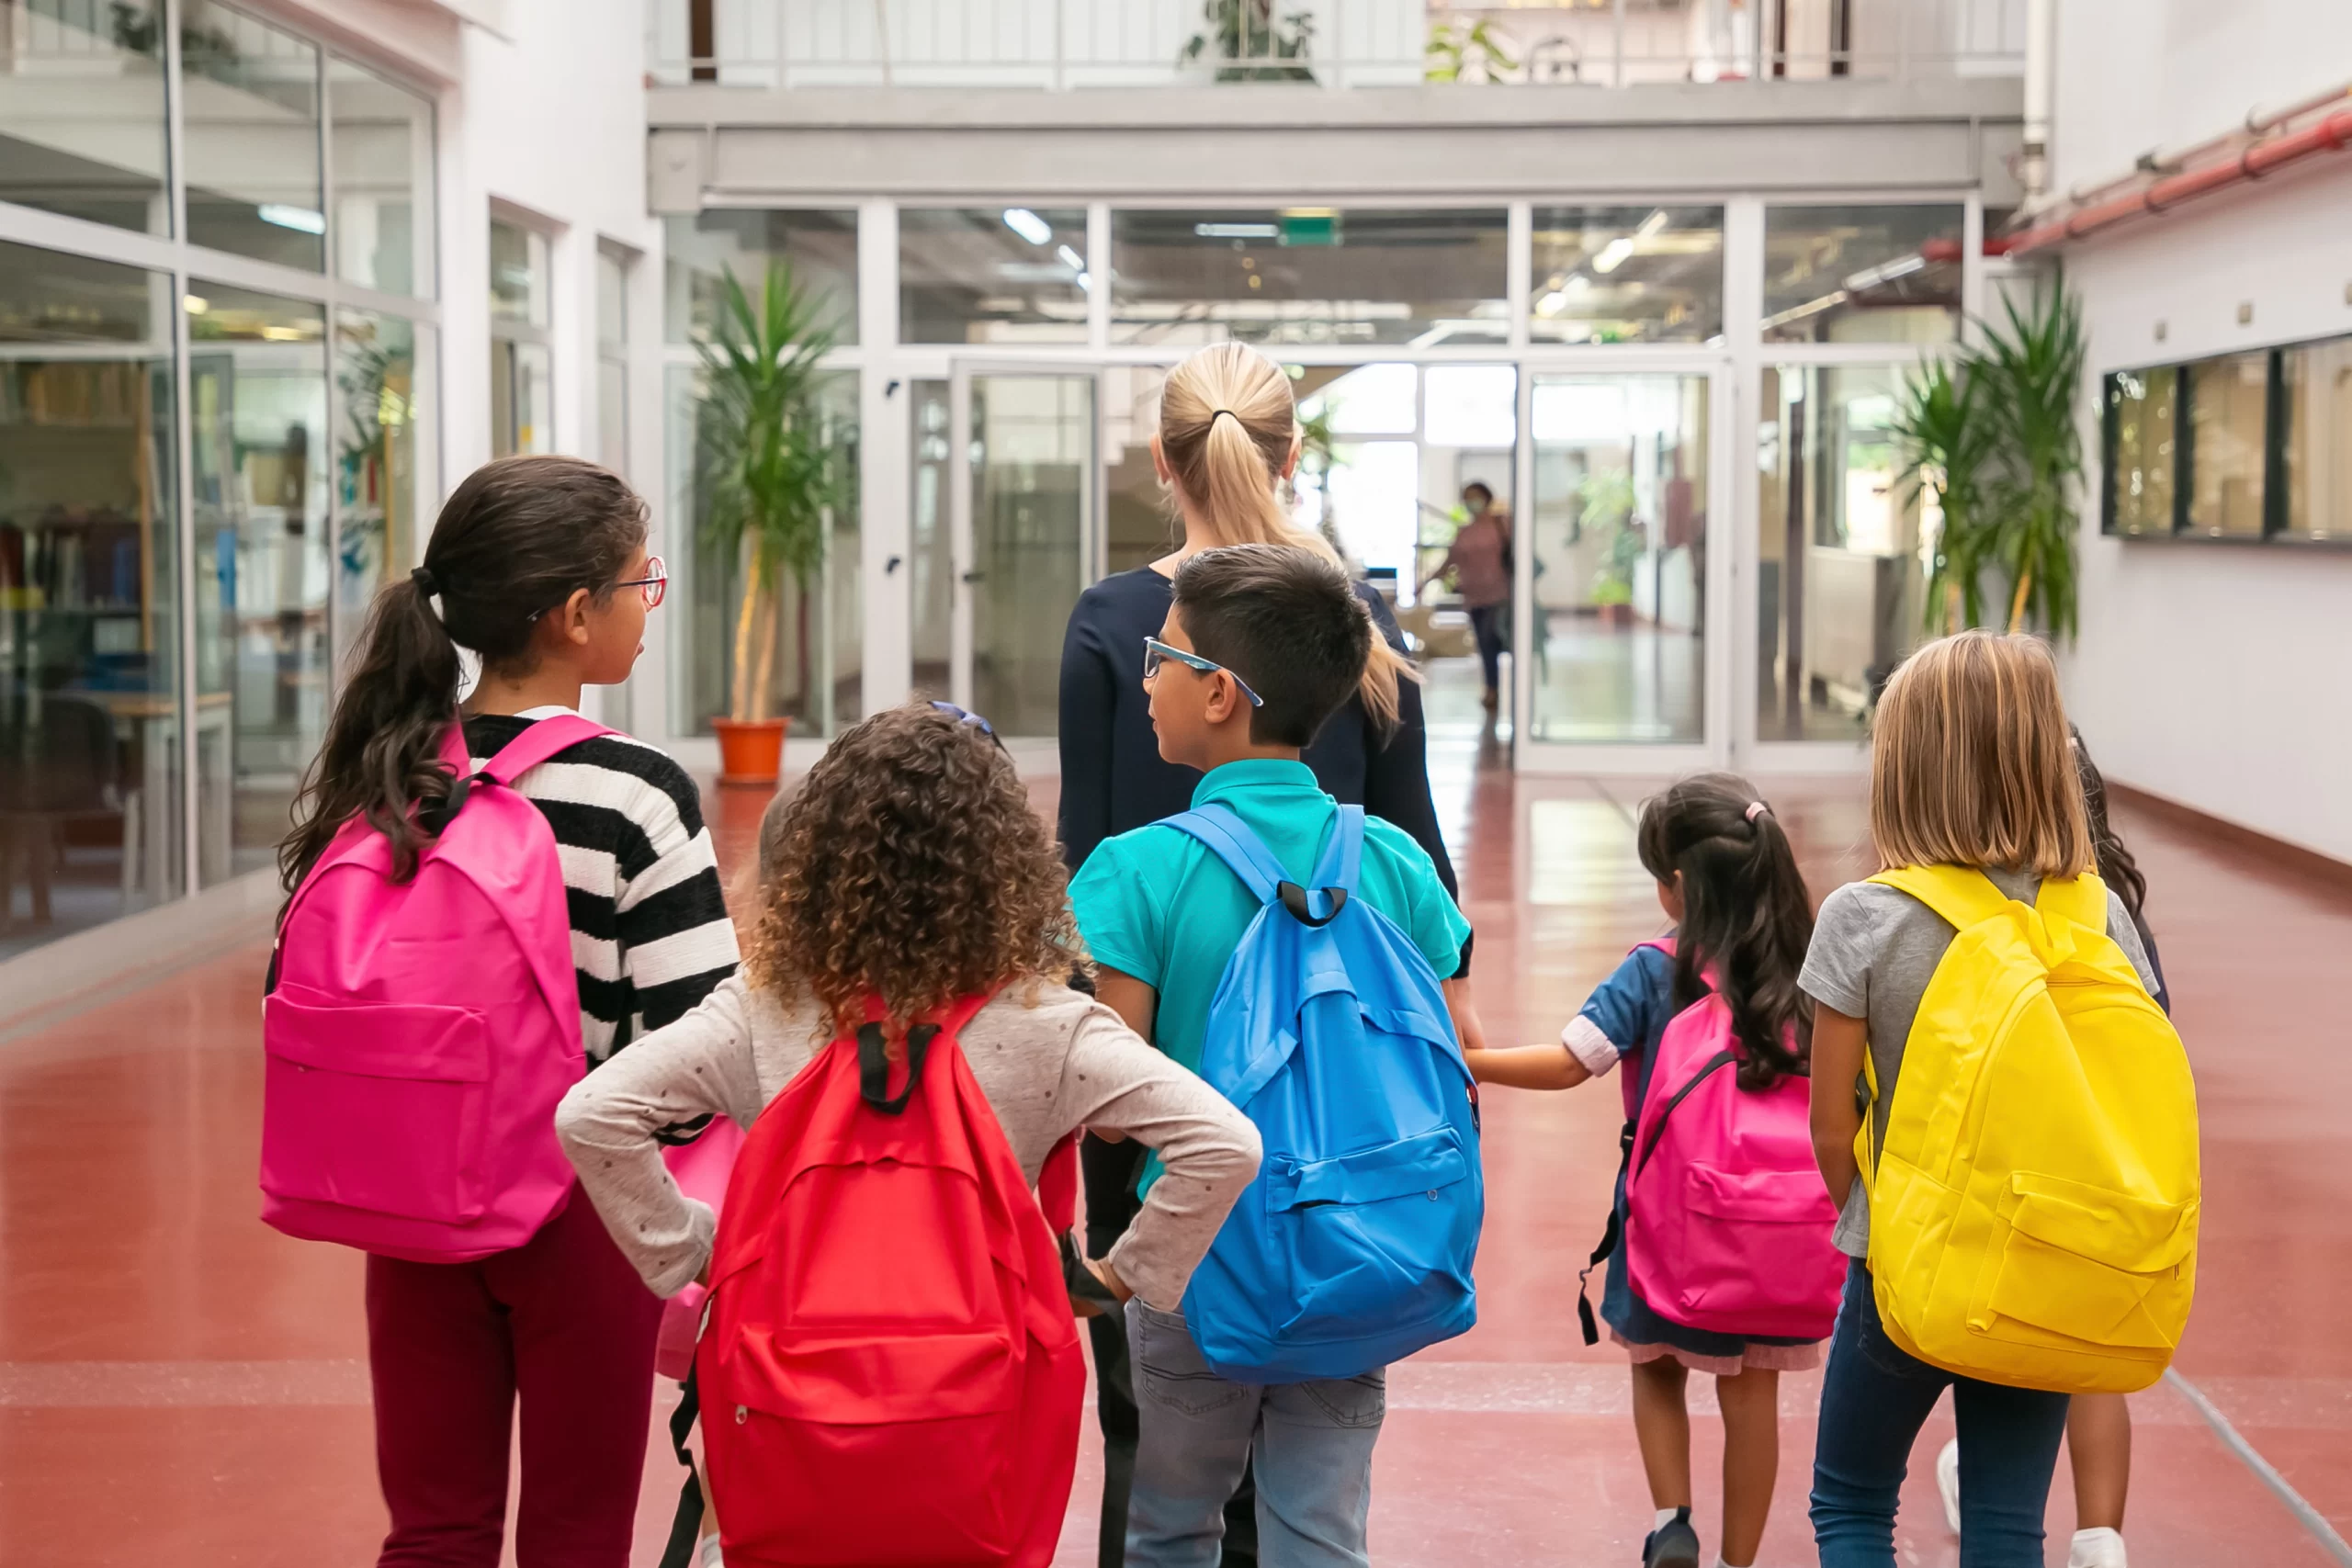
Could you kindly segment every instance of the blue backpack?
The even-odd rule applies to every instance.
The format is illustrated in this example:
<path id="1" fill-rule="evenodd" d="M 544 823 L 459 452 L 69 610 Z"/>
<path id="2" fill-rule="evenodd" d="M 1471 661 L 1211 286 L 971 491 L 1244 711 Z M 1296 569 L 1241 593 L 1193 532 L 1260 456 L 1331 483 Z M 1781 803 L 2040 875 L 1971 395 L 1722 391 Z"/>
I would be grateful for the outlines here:
<path id="1" fill-rule="evenodd" d="M 1262 904 L 1225 969 L 1210 1008 L 1201 1075 L 1253 1121 L 1262 1136 L 1264 1158 L 1190 1283 L 1182 1305 L 1194 1341 L 1215 1371 L 1238 1382 L 1275 1383 L 1358 1376 L 1466 1331 L 1476 1320 L 1472 1270 L 1484 1213 L 1476 1095 L 1436 976 L 1409 936 L 1354 894 L 1364 829 L 1363 808 L 1344 806 L 1307 890 L 1287 880 L 1280 863 L 1231 808 L 1214 805 L 1164 820 L 1212 850 Z"/>

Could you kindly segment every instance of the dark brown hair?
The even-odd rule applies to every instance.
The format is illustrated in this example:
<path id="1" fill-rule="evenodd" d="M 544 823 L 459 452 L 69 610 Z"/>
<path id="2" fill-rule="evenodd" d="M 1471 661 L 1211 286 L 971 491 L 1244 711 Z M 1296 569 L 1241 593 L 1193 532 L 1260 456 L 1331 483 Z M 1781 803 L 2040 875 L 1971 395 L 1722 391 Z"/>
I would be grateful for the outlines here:
<path id="1" fill-rule="evenodd" d="M 1375 639 L 1368 613 L 1340 567 L 1317 554 L 1290 546 L 1254 544 L 1218 547 L 1192 556 L 1178 569 L 1173 586 L 1173 605 L 1196 652 L 1238 674 L 1263 701 L 1251 715 L 1250 736 L 1255 742 L 1304 748 L 1358 687 Z"/>
<path id="2" fill-rule="evenodd" d="M 424 553 L 423 580 L 403 575 L 377 592 L 359 651 L 335 705 L 327 735 L 294 803 L 295 826 L 278 851 L 282 882 L 290 896 L 345 822 L 359 816 L 391 840 L 394 877 L 407 880 L 431 831 L 418 818 L 447 798 L 455 776 L 437 756 L 447 728 L 458 718 L 462 648 L 475 652 L 487 671 L 528 670 L 536 619 L 583 588 L 604 601 L 648 533 L 646 505 L 622 479 L 594 464 L 566 457 L 529 456 L 493 460 L 468 476 L 444 505 Z"/>
<path id="3" fill-rule="evenodd" d="M 745 962 L 750 982 L 765 990 L 806 987 L 842 1033 L 864 1022 L 868 998 L 879 997 L 892 1038 L 902 1038 L 908 1025 L 963 997 L 995 991 L 1020 978 L 1063 979 L 1083 953 L 1068 900 L 1064 862 L 1009 757 L 987 732 L 928 704 L 910 704 L 873 716 L 835 739 L 783 807 L 773 843 L 775 863 Z"/>
<path id="4" fill-rule="evenodd" d="M 1637 854 L 1645 870 L 1661 884 L 1679 883 L 1684 911 L 1676 940 L 1674 1001 L 1679 1010 L 1706 992 L 1705 971 L 1713 968 L 1745 1055 L 1736 1075 L 1741 1089 L 1768 1089 L 1786 1076 L 1808 1076 L 1812 1015 L 1796 985 L 1814 931 L 1810 898 L 1790 843 L 1776 818 L 1746 779 L 1728 773 L 1703 773 L 1680 780 L 1645 804 L 1637 832 Z"/>
<path id="5" fill-rule="evenodd" d="M 2143 919 L 2147 883 L 2134 857 L 2109 822 L 2107 784 L 2083 742 L 2079 728 L 2069 725 L 2072 749 L 2085 798 L 2087 824 L 2094 847 L 2096 868 L 2103 883 L 2119 897 L 2135 920 Z"/>

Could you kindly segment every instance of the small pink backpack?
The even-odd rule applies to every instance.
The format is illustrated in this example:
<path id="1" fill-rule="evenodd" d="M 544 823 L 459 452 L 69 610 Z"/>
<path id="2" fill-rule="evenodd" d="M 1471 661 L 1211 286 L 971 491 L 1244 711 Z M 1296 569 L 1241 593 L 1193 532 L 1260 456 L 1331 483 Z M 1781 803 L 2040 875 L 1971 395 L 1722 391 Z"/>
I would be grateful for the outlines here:
<path id="1" fill-rule="evenodd" d="M 1624 1241 L 1630 1285 L 1660 1316 L 1690 1327 L 1733 1335 L 1820 1339 L 1833 1329 L 1848 1262 L 1831 1240 L 1838 1215 L 1815 1163 L 1809 1122 L 1809 1081 L 1788 1076 L 1769 1089 L 1751 1093 L 1736 1086 L 1740 1053 L 1729 1006 L 1712 990 L 1669 1021 L 1650 1067 L 1631 1154 Z M 1644 944 L 1672 952 L 1664 942 Z"/>
<path id="2" fill-rule="evenodd" d="M 440 836 L 424 848 L 413 879 L 393 882 L 389 840 L 359 818 L 345 824 L 298 889 L 282 919 L 265 1015 L 266 1082 L 260 1174 L 264 1221 L 286 1234 L 421 1262 L 469 1262 L 526 1243 L 564 1204 L 574 1177 L 552 1129 L 557 1102 L 584 1073 L 584 1054 L 564 882 L 554 832 L 535 803 L 511 786 L 518 776 L 569 746 L 611 731 L 577 715 L 537 720 L 473 775 L 461 728 L 452 724 L 440 754 L 458 777 Z"/>

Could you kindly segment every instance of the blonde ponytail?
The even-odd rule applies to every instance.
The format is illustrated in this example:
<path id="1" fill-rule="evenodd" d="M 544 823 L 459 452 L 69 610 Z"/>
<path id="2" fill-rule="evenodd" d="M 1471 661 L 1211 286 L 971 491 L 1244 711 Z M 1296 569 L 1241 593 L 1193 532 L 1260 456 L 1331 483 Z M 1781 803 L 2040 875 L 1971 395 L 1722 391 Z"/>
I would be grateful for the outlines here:
<path id="1" fill-rule="evenodd" d="M 1200 349 L 1173 369 L 1161 389 L 1159 429 L 1161 454 L 1183 499 L 1189 501 L 1219 546 L 1255 543 L 1297 547 L 1345 566 L 1322 535 L 1295 527 L 1279 498 L 1278 485 L 1300 439 L 1288 378 L 1272 359 L 1246 344 L 1225 343 Z M 1398 722 L 1400 679 L 1420 680 L 1419 671 L 1377 634 L 1358 691 L 1365 708 L 1385 729 Z"/>

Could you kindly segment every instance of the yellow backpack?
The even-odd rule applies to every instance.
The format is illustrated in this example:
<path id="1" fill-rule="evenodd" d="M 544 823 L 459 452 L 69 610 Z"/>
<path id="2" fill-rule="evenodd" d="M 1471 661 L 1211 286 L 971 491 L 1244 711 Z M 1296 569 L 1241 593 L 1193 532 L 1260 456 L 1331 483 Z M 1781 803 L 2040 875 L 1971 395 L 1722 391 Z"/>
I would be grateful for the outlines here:
<path id="1" fill-rule="evenodd" d="M 1870 1115 L 1856 1143 L 1871 1204 L 1869 1258 L 1878 1307 L 1889 1337 L 1913 1356 L 1947 1371 L 1993 1382 L 2066 1393 L 2133 1392 L 2155 1382 L 2171 1359 L 2191 1306 L 2200 1195 L 2198 1122 L 2192 1077 L 2180 1039 L 2107 931 L 2108 892 L 2096 875 L 2044 883 L 2033 906 L 2010 899 L 1977 870 L 1946 865 L 1894 870 L 1871 879 L 1916 897 L 1958 931 L 1925 991 L 1903 1057 L 1883 1147 L 1873 1159 Z"/>

